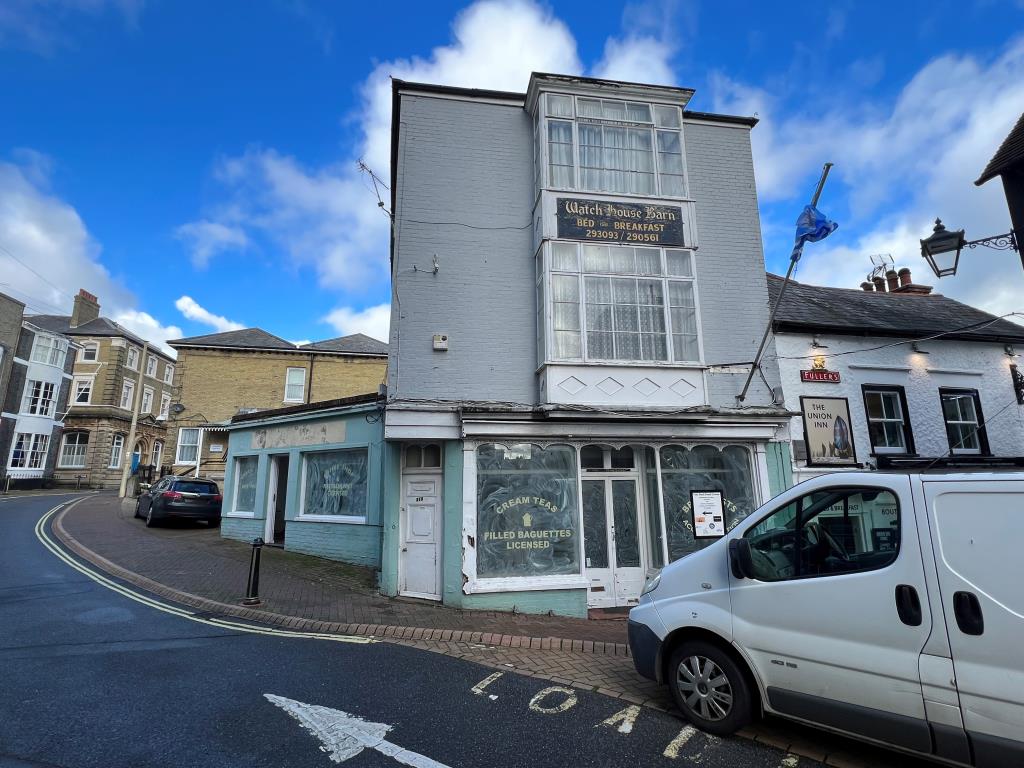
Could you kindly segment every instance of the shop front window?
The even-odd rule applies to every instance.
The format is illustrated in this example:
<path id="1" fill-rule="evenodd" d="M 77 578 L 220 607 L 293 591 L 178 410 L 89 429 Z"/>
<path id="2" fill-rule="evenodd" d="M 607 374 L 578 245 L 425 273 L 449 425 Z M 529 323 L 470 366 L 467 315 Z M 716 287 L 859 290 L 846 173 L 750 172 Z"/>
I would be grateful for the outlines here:
<path id="1" fill-rule="evenodd" d="M 254 512 L 256 499 L 257 479 L 258 457 L 254 456 L 236 458 L 236 486 L 234 512 Z"/>
<path id="2" fill-rule="evenodd" d="M 565 445 L 542 446 L 531 444 L 484 444 L 477 449 L 478 514 L 477 527 L 477 575 L 483 578 L 565 575 L 580 573 L 579 544 L 579 512 L 577 508 L 577 477 L 575 449 Z"/>
<path id="3" fill-rule="evenodd" d="M 741 446 L 720 447 L 709 445 L 690 447 L 669 445 L 661 447 L 660 456 L 668 542 L 669 560 L 674 561 L 709 544 L 714 539 L 698 539 L 694 537 L 690 491 L 721 491 L 725 515 L 726 530 L 730 530 L 757 507 L 749 452 Z"/>
<path id="4" fill-rule="evenodd" d="M 367 511 L 368 452 L 364 449 L 307 453 L 304 458 L 303 501 L 301 515 L 306 516 L 328 516 L 355 522 L 365 522 Z"/>

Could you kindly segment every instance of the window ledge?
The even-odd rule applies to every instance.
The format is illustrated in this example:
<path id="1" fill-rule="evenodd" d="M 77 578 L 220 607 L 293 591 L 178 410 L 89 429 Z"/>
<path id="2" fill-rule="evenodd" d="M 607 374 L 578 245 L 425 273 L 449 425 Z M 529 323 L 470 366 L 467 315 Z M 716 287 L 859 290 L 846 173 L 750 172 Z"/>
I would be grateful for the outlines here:
<path id="1" fill-rule="evenodd" d="M 230 512 L 223 513 L 223 517 L 235 518 L 248 519 L 255 519 L 256 517 L 255 512 L 251 511 L 250 512 L 240 511 L 232 511 Z"/>
<path id="2" fill-rule="evenodd" d="M 300 515 L 292 520 L 295 522 L 319 522 L 330 523 L 353 524 L 366 524 L 366 517 L 362 516 L 323 515 Z"/>
<path id="3" fill-rule="evenodd" d="M 524 591 L 580 589 L 588 589 L 590 582 L 586 577 L 581 575 L 558 575 L 552 576 L 509 577 L 477 579 L 469 581 L 464 587 L 464 592 L 468 594 Z"/>

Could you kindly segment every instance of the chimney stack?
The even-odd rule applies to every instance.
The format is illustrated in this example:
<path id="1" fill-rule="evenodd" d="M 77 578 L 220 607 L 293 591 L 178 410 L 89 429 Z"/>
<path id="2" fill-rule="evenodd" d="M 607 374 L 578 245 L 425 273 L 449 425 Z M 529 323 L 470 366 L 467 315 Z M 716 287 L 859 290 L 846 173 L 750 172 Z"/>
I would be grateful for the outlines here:
<path id="1" fill-rule="evenodd" d="M 864 281 L 866 282 L 862 282 L 860 286 L 863 291 L 868 292 L 874 292 L 874 284 L 868 281 Z"/>
<path id="2" fill-rule="evenodd" d="M 73 309 L 71 317 L 70 325 L 73 329 L 98 318 L 100 313 L 100 305 L 96 296 L 80 288 L 78 293 L 74 298 Z"/>
<path id="3" fill-rule="evenodd" d="M 886 292 L 886 284 L 884 279 L 880 276 L 876 275 L 872 280 L 876 292 Z"/>
<path id="4" fill-rule="evenodd" d="M 895 291 L 899 286 L 899 279 L 896 271 L 889 269 L 886 273 L 887 288 L 889 292 Z"/>

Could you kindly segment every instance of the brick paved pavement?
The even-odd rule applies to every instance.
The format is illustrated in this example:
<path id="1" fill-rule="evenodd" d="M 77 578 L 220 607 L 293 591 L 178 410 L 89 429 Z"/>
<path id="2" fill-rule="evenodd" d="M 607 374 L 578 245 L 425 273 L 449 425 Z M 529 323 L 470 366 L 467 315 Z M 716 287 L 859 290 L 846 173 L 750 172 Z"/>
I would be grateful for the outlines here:
<path id="1" fill-rule="evenodd" d="M 57 535 L 76 552 L 108 570 L 158 594 L 198 607 L 307 630 L 375 635 L 382 640 L 461 658 L 492 668 L 597 692 L 634 704 L 674 713 L 668 690 L 637 675 L 624 646 L 625 623 L 457 610 L 382 597 L 376 592 L 371 571 L 272 548 L 264 548 L 260 590 L 264 603 L 257 610 L 236 608 L 244 589 L 251 547 L 219 538 L 219 532 L 190 524 L 148 529 L 131 515 L 134 507 L 108 495 L 87 498 L 58 519 Z M 740 735 L 837 768 L 924 768 L 930 764 L 785 721 L 772 719 L 743 730 Z"/>
<path id="2" fill-rule="evenodd" d="M 537 638 L 559 638 L 588 643 L 587 651 L 594 651 L 592 643 L 601 644 L 599 650 L 623 654 L 626 640 L 625 621 L 598 621 L 497 612 L 465 611 L 422 602 L 384 597 L 377 592 L 372 570 L 266 546 L 262 553 L 259 613 L 270 613 L 329 623 L 455 630 Z M 66 532 L 86 548 L 125 569 L 172 588 L 216 602 L 237 605 L 245 593 L 251 547 L 243 543 L 221 538 L 218 530 L 187 522 L 146 529 L 144 522 L 133 517 L 134 501 L 123 503 L 111 495 L 89 497 L 72 508 L 60 522 Z"/>

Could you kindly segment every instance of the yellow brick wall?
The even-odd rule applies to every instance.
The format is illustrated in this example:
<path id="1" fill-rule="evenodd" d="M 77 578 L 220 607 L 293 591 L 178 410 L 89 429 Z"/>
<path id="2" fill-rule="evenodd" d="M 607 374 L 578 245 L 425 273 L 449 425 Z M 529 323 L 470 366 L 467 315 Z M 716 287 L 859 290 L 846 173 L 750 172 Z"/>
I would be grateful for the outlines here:
<path id="1" fill-rule="evenodd" d="M 386 359 L 313 354 L 311 378 L 309 372 L 311 362 L 309 353 L 265 352 L 181 348 L 179 352 L 175 373 L 174 402 L 182 404 L 184 410 L 175 415 L 173 405 L 167 435 L 167 462 L 174 462 L 178 429 L 227 421 L 244 408 L 263 410 L 279 408 L 296 404 L 284 402 L 286 369 L 290 367 L 306 369 L 306 396 L 310 403 L 375 392 L 386 378 Z M 203 459 L 215 465 L 225 457 L 208 455 L 204 444 Z"/>

